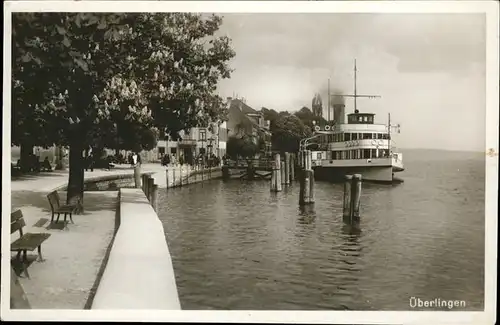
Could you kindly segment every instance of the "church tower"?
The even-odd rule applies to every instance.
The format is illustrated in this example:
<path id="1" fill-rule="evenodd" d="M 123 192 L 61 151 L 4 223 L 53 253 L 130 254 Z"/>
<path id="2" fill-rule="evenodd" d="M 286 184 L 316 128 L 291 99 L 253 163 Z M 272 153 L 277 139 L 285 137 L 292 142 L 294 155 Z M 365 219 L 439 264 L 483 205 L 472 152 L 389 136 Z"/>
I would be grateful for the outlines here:
<path id="1" fill-rule="evenodd" d="M 321 97 L 319 93 L 316 93 L 312 100 L 312 111 L 313 115 L 318 117 L 322 117 L 323 113 L 322 101 Z"/>

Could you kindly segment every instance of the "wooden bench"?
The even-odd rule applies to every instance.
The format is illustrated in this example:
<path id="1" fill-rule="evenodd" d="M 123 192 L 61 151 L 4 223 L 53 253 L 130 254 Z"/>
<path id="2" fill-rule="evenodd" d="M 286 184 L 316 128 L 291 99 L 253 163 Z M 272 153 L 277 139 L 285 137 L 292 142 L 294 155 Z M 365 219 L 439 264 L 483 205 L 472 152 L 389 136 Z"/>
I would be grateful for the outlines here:
<path id="1" fill-rule="evenodd" d="M 57 191 L 53 191 L 47 195 L 48 200 L 50 205 L 52 214 L 51 217 L 51 223 L 53 223 L 54 219 L 54 215 L 57 214 L 56 224 L 58 221 L 59 223 L 59 218 L 61 214 L 64 214 L 64 222 L 66 225 L 67 215 L 71 216 L 70 217 L 70 219 L 72 223 L 74 223 L 72 217 L 72 215 L 76 209 L 76 205 L 61 205 L 60 203 L 60 199 L 59 195 Z"/>
<path id="2" fill-rule="evenodd" d="M 36 247 L 38 250 L 38 257 L 40 261 L 43 261 L 43 258 L 41 250 L 41 244 L 47 239 L 51 236 L 51 234 L 45 233 L 23 233 L 23 227 L 27 225 L 24 220 L 23 215 L 21 210 L 17 210 L 11 213 L 11 234 L 19 230 L 19 238 L 12 243 L 11 244 L 11 252 L 17 252 L 16 260 L 19 264 L 26 275 L 30 279 L 29 274 L 27 269 L 30 263 L 27 256 L 27 251 L 33 251 Z"/>

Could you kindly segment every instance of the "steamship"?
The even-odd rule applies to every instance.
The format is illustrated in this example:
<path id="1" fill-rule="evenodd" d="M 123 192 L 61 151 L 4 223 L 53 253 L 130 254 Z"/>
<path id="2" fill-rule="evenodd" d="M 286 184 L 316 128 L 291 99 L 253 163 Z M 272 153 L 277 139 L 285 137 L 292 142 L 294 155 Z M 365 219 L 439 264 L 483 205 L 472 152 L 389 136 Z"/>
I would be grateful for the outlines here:
<path id="1" fill-rule="evenodd" d="M 312 167 L 315 172 L 315 178 L 334 181 L 343 180 L 346 174 L 361 174 L 363 179 L 367 181 L 390 183 L 402 182 L 402 179 L 394 177 L 394 173 L 404 171 L 403 154 L 398 152 L 392 143 L 392 132 L 400 133 L 400 125 L 391 125 L 389 113 L 387 124 L 375 124 L 375 113 L 360 112 L 357 107 L 356 99 L 361 97 L 370 98 L 377 98 L 381 96 L 369 95 L 358 95 L 356 87 L 356 79 L 357 69 L 355 60 L 354 65 L 354 95 L 329 95 L 329 99 L 341 97 L 341 103 L 333 104 L 334 123 L 315 127 L 314 137 L 318 146 L 316 150 L 312 152 Z M 343 97 L 354 97 L 354 112 L 347 115 L 347 123 L 345 123 L 345 108 Z"/>

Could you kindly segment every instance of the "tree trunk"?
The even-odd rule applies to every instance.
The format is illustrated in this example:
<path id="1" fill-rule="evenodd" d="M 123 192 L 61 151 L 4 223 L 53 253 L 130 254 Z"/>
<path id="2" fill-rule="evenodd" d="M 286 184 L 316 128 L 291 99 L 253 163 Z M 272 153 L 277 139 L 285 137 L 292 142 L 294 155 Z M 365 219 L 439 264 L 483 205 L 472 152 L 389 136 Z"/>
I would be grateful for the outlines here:
<path id="1" fill-rule="evenodd" d="M 57 146 L 55 152 L 56 160 L 55 165 L 55 169 L 58 170 L 65 170 L 64 160 L 63 155 L 63 147 L 61 146 Z"/>
<path id="2" fill-rule="evenodd" d="M 30 166 L 31 160 L 31 154 L 33 154 L 34 145 L 27 143 L 22 143 L 20 146 L 20 151 L 21 171 L 23 172 L 27 172 L 28 167 Z"/>
<path id="3" fill-rule="evenodd" d="M 82 154 L 84 147 L 82 141 L 78 139 L 74 139 L 70 144 L 69 157 L 69 176 L 67 194 L 67 204 L 76 204 L 77 206 L 76 213 L 83 213 L 83 204 L 84 182 L 84 160 Z"/>

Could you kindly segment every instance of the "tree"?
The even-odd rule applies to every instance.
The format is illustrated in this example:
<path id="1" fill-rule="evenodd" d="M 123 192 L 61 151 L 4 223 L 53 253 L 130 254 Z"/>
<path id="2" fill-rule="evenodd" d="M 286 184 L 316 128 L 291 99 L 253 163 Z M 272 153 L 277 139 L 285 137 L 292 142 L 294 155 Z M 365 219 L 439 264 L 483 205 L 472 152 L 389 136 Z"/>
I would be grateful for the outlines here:
<path id="1" fill-rule="evenodd" d="M 298 111 L 293 114 L 298 117 L 303 123 L 305 125 L 311 129 L 312 132 L 313 130 L 314 125 L 325 125 L 327 121 L 322 117 L 314 115 L 312 111 L 308 108 L 307 107 L 303 107 Z"/>
<path id="2" fill-rule="evenodd" d="M 228 37 L 213 37 L 222 22 L 222 18 L 214 15 L 205 18 L 198 14 L 182 13 L 15 13 L 13 17 L 13 57 L 16 67 L 13 71 L 13 125 L 22 125 L 16 129 L 14 142 L 32 141 L 47 144 L 70 145 L 70 170 L 68 184 L 68 203 L 78 203 L 83 209 L 83 162 L 82 151 L 90 145 L 109 148 L 148 149 L 155 143 L 159 129 L 166 128 L 173 139 L 178 138 L 180 131 L 223 119 L 225 109 L 222 98 L 214 93 L 219 80 L 230 76 L 229 60 L 235 55 Z M 36 78 L 36 89 L 30 88 L 30 78 Z M 39 132 L 42 136 L 34 137 L 33 132 Z M 36 120 L 32 129 L 30 120 Z M 29 93 L 34 95 L 27 100 Z"/>
<path id="3" fill-rule="evenodd" d="M 257 153 L 259 152 L 259 148 L 258 144 L 254 141 L 253 137 L 245 135 L 240 137 L 238 136 L 233 136 L 229 137 L 227 144 L 227 154 L 232 158 L 237 160 L 239 158 L 249 159 L 254 158 Z"/>
<path id="4" fill-rule="evenodd" d="M 274 122 L 272 129 L 272 141 L 273 149 L 285 152 L 297 152 L 299 149 L 299 144 L 300 140 L 310 136 L 312 132 L 297 116 L 288 113 L 284 113 Z"/>

